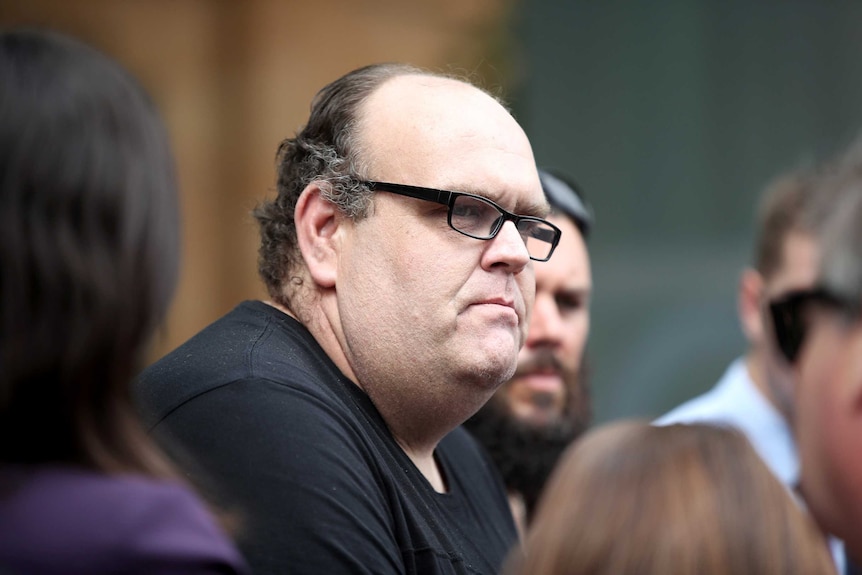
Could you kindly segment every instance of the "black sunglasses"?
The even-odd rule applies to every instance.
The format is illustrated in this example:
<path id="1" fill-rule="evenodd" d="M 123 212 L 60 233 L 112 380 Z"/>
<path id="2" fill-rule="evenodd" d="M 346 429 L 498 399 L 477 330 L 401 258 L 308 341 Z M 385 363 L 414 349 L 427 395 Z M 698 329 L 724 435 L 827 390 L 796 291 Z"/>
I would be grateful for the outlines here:
<path id="1" fill-rule="evenodd" d="M 456 192 L 399 184 L 370 181 L 361 181 L 371 190 L 388 192 L 409 197 L 437 203 L 448 206 L 448 224 L 454 230 L 469 237 L 481 240 L 492 240 L 499 232 L 506 221 L 512 221 L 525 242 L 530 258 L 536 261 L 546 261 L 550 259 L 561 237 L 561 230 L 553 224 L 539 217 L 517 215 L 506 210 L 487 198 L 468 193 Z"/>
<path id="2" fill-rule="evenodd" d="M 857 306 L 822 287 L 816 287 L 811 289 L 791 292 L 769 303 L 769 308 L 772 319 L 776 341 L 779 348 L 786 360 L 792 365 L 797 360 L 809 328 L 809 322 L 807 310 L 811 305 L 818 305 L 829 309 L 855 313 Z"/>

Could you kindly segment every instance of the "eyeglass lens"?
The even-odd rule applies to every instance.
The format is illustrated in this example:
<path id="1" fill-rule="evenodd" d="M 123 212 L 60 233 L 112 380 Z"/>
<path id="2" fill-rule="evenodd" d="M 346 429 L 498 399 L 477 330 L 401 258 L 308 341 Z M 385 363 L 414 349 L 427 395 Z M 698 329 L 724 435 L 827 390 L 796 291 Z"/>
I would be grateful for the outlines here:
<path id="1" fill-rule="evenodd" d="M 773 303 L 771 309 L 777 343 L 782 353 L 789 363 L 793 363 L 797 358 L 805 333 L 805 326 L 800 313 L 800 302 L 792 300 Z"/>
<path id="2" fill-rule="evenodd" d="M 784 356 L 790 363 L 794 363 L 798 357 L 813 319 L 812 315 L 818 307 L 839 310 L 847 307 L 840 299 L 820 289 L 816 289 L 792 294 L 770 304 L 770 310 L 772 315 L 775 335 L 777 343 Z"/>
<path id="3" fill-rule="evenodd" d="M 450 225 L 458 231 L 472 237 L 479 239 L 489 239 L 495 236 L 504 222 L 502 212 L 494 205 L 480 198 L 469 196 L 456 196 L 450 211 Z M 540 221 L 529 219 L 521 219 L 517 224 L 517 228 L 525 242 L 530 256 L 535 259 L 546 259 L 550 253 L 556 233 L 554 229 Z"/>

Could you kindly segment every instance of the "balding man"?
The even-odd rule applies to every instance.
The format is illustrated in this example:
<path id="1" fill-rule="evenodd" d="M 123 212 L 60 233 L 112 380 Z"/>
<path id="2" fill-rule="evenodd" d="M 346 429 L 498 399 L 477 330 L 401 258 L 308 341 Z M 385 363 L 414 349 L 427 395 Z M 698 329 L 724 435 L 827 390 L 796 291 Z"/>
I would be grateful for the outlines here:
<path id="1" fill-rule="evenodd" d="M 351 72 L 322 89 L 313 102 L 308 125 L 278 148 L 278 197 L 255 210 L 261 227 L 260 270 L 271 300 L 245 302 L 152 367 L 142 377 L 138 391 L 152 427 L 166 444 L 194 459 L 226 505 L 243 519 L 239 543 L 256 573 L 495 573 L 516 536 L 503 485 L 474 440 L 459 427 L 515 372 L 519 350 L 524 343 L 535 290 L 534 262 L 550 258 L 560 238 L 560 228 L 544 219 L 549 213 L 528 139 L 516 121 L 496 99 L 468 83 L 401 65 L 374 65 Z"/>

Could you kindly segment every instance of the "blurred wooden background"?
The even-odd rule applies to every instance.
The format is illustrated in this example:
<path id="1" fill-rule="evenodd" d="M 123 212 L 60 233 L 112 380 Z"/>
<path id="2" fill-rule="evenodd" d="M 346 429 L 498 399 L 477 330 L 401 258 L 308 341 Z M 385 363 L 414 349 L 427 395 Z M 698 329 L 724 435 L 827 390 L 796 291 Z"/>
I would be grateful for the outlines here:
<path id="1" fill-rule="evenodd" d="M 43 26 L 76 36 L 117 59 L 138 77 L 157 103 L 168 126 L 177 163 L 183 213 L 183 252 L 181 281 L 166 325 L 153 347 L 152 358 L 160 357 L 242 300 L 266 296 L 256 274 L 258 235 L 250 210 L 274 189 L 274 153 L 279 142 L 304 124 L 312 97 L 319 88 L 347 71 L 375 61 L 404 61 L 423 67 L 471 74 L 489 88 L 505 88 L 512 66 L 505 30 L 514 0 L 246 0 L 4 0 L 0 5 L 0 26 Z"/>

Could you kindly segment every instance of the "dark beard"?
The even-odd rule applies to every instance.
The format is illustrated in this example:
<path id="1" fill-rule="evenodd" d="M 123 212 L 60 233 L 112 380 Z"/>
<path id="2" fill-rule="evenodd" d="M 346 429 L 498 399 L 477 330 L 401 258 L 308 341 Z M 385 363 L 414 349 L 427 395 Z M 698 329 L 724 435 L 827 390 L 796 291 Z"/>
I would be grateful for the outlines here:
<path id="1" fill-rule="evenodd" d="M 590 396 L 585 370 L 581 369 L 581 374 L 566 374 L 568 395 L 566 410 L 562 418 L 547 425 L 539 426 L 519 421 L 511 414 L 503 398 L 494 397 L 464 424 L 488 452 L 502 476 L 507 490 L 519 493 L 523 498 L 527 513 L 527 521 L 530 521 L 542 490 L 561 454 L 571 442 L 583 433 L 589 425 L 592 414 Z"/>

